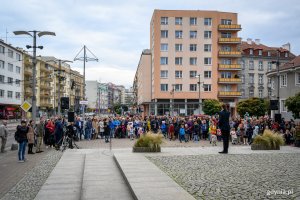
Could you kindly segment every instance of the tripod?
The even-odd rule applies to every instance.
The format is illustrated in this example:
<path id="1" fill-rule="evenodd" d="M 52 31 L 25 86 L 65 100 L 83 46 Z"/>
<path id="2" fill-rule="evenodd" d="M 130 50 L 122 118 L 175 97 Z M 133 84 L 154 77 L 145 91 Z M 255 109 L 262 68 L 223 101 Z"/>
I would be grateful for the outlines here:
<path id="1" fill-rule="evenodd" d="M 79 147 L 75 142 L 73 138 L 72 137 L 74 136 L 69 137 L 69 134 L 66 134 L 67 132 L 68 131 L 64 132 L 63 136 L 58 142 L 56 145 L 56 149 L 59 150 L 60 148 L 62 152 L 68 148 L 72 148 L 74 145 L 78 150 L 79 148 Z M 60 142 L 61 144 L 59 147 Z"/>

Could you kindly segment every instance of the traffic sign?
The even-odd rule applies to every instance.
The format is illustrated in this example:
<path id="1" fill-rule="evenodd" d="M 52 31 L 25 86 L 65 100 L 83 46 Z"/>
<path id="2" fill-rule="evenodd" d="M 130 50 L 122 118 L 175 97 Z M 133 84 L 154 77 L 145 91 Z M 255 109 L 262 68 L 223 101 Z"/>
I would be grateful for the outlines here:
<path id="1" fill-rule="evenodd" d="M 79 103 L 82 105 L 88 105 L 88 101 L 80 101 Z"/>
<path id="2" fill-rule="evenodd" d="M 24 101 L 22 105 L 20 107 L 26 112 L 30 111 L 29 110 L 32 106 L 29 102 L 25 101 Z"/>

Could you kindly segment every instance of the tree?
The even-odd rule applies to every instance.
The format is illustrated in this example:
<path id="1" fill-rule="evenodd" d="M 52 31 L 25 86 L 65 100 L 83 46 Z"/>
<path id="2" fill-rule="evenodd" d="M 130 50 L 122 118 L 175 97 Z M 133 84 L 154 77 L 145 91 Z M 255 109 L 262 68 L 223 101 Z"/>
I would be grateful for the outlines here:
<path id="1" fill-rule="evenodd" d="M 204 99 L 203 106 L 203 112 L 208 115 L 213 115 L 217 113 L 221 110 L 221 104 L 218 100 L 214 99 L 206 99 L 205 101 Z"/>
<path id="2" fill-rule="evenodd" d="M 248 111 L 249 116 L 264 116 L 268 108 L 268 104 L 262 99 L 258 98 L 250 98 L 239 102 L 237 105 L 237 111 L 241 117 L 242 116 L 244 116 Z"/>
<path id="3" fill-rule="evenodd" d="M 293 114 L 293 116 L 296 120 L 296 118 L 300 118 L 300 92 L 294 96 L 288 98 L 286 101 L 285 105 L 288 109 L 289 112 L 290 110 Z"/>

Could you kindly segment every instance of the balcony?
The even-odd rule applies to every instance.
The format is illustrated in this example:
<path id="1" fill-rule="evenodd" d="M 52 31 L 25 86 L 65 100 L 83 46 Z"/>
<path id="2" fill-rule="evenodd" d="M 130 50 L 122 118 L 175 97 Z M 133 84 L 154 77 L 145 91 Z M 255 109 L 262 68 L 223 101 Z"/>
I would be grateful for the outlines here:
<path id="1" fill-rule="evenodd" d="M 241 38 L 219 38 L 218 42 L 221 44 L 240 44 L 242 40 Z"/>
<path id="2" fill-rule="evenodd" d="M 221 31 L 240 31 L 242 29 L 240 24 L 232 24 L 228 25 L 224 24 L 220 24 L 219 26 L 218 24 L 218 30 Z"/>
<path id="3" fill-rule="evenodd" d="M 219 57 L 232 57 L 236 58 L 241 57 L 241 52 L 239 51 L 219 51 Z"/>
<path id="4" fill-rule="evenodd" d="M 218 96 L 219 97 L 241 97 L 241 92 L 235 91 L 219 91 Z"/>
<path id="5" fill-rule="evenodd" d="M 241 83 L 241 79 L 239 78 L 219 78 L 218 81 L 218 83 L 231 84 L 237 84 Z"/>
<path id="6" fill-rule="evenodd" d="M 48 73 L 52 73 L 52 71 L 48 69 L 47 68 L 42 66 L 41 68 L 40 66 L 40 70 L 45 73 L 50 74 Z"/>
<path id="7" fill-rule="evenodd" d="M 219 64 L 218 67 L 219 70 L 226 71 L 237 71 L 241 70 L 241 65 L 239 64 Z"/>
<path id="8" fill-rule="evenodd" d="M 41 92 L 40 97 L 46 98 L 49 98 L 50 97 L 49 93 L 42 93 Z"/>
<path id="9" fill-rule="evenodd" d="M 32 91 L 33 90 L 27 89 L 25 91 L 25 96 L 31 96 L 33 94 Z"/>
<path id="10" fill-rule="evenodd" d="M 27 75 L 28 76 L 32 76 L 32 69 L 25 68 L 24 73 L 25 77 Z"/>
<path id="11" fill-rule="evenodd" d="M 51 108 L 52 106 L 53 105 L 47 102 L 41 102 L 40 105 L 42 107 L 47 107 Z"/>

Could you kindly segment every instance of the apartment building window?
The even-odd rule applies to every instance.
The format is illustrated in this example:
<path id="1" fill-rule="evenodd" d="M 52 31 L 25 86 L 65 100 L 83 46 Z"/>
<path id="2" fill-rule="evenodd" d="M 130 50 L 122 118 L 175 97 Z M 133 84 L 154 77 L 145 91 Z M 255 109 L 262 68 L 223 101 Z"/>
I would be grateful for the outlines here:
<path id="1" fill-rule="evenodd" d="M 259 74 L 258 80 L 259 79 L 258 83 L 261 85 L 264 84 L 264 79 L 263 78 L 264 74 Z"/>
<path id="2" fill-rule="evenodd" d="M 254 84 L 254 75 L 255 74 L 251 73 L 249 75 L 249 84 Z"/>
<path id="3" fill-rule="evenodd" d="M 181 39 L 183 37 L 183 33 L 182 30 L 176 30 L 175 33 L 175 38 L 177 39 Z"/>
<path id="4" fill-rule="evenodd" d="M 20 99 L 20 95 L 21 97 L 20 92 L 16 92 L 15 94 L 15 98 L 18 99 Z"/>
<path id="5" fill-rule="evenodd" d="M 243 85 L 245 82 L 245 75 L 244 74 L 239 77 L 241 77 L 241 81 Z"/>
<path id="6" fill-rule="evenodd" d="M 197 91 L 197 84 L 190 84 L 190 91 Z"/>
<path id="7" fill-rule="evenodd" d="M 13 51 L 10 49 L 8 49 L 8 57 L 13 58 Z"/>
<path id="8" fill-rule="evenodd" d="M 190 20 L 190 25 L 197 25 L 197 18 L 195 17 L 191 17 Z"/>
<path id="9" fill-rule="evenodd" d="M 211 91 L 211 84 L 203 84 L 204 91 L 208 92 Z"/>
<path id="10" fill-rule="evenodd" d="M 212 45 L 210 44 L 204 44 L 204 52 L 211 52 L 212 50 Z"/>
<path id="11" fill-rule="evenodd" d="M 269 50 L 267 53 L 268 58 L 269 57 L 271 57 L 271 52 Z"/>
<path id="12" fill-rule="evenodd" d="M 161 30 L 161 38 L 168 38 L 168 30 Z"/>
<path id="13" fill-rule="evenodd" d="M 4 61 L 0 60 L 0 69 L 4 69 Z"/>
<path id="14" fill-rule="evenodd" d="M 287 85 L 287 74 L 282 74 L 284 75 L 280 75 L 280 87 L 286 87 Z"/>
<path id="15" fill-rule="evenodd" d="M 13 72 L 13 64 L 8 63 L 8 71 Z"/>
<path id="16" fill-rule="evenodd" d="M 161 70 L 160 77 L 163 78 L 168 78 L 168 70 Z"/>
<path id="17" fill-rule="evenodd" d="M 223 51 L 230 52 L 231 50 L 231 46 L 222 46 L 221 49 Z"/>
<path id="18" fill-rule="evenodd" d="M 168 25 L 168 17 L 161 17 L 161 25 Z"/>
<path id="19" fill-rule="evenodd" d="M 204 31 L 204 37 L 205 39 L 209 39 L 212 38 L 212 32 L 210 31 Z"/>
<path id="20" fill-rule="evenodd" d="M 300 73 L 295 73 L 295 78 L 296 80 L 295 81 L 296 85 L 300 85 Z"/>
<path id="21" fill-rule="evenodd" d="M 272 69 L 272 62 L 268 62 L 268 71 L 271 71 Z"/>
<path id="22" fill-rule="evenodd" d="M 263 90 L 261 89 L 259 89 L 259 98 L 263 98 Z"/>
<path id="23" fill-rule="evenodd" d="M 17 79 L 15 81 L 16 86 L 20 86 L 20 81 L 21 80 Z"/>
<path id="24" fill-rule="evenodd" d="M 288 52 L 285 52 L 285 57 L 288 57 Z"/>
<path id="25" fill-rule="evenodd" d="M 253 55 L 253 49 L 250 49 L 249 52 L 250 55 Z"/>
<path id="26" fill-rule="evenodd" d="M 245 60 L 241 60 L 240 62 L 242 70 L 243 69 L 245 69 Z"/>
<path id="27" fill-rule="evenodd" d="M 168 57 L 161 57 L 160 60 L 160 64 L 163 65 L 168 65 Z"/>
<path id="28" fill-rule="evenodd" d="M 259 61 L 258 70 L 263 71 L 263 61 Z"/>
<path id="29" fill-rule="evenodd" d="M 175 17 L 175 25 L 182 25 L 182 17 Z"/>
<path id="30" fill-rule="evenodd" d="M 18 66 L 16 66 L 16 73 L 20 74 L 21 72 L 21 68 Z"/>
<path id="31" fill-rule="evenodd" d="M 281 112 L 287 112 L 287 107 L 285 106 L 286 100 L 281 100 L 280 102 L 281 106 L 280 104 Z"/>
<path id="32" fill-rule="evenodd" d="M 258 55 L 261 56 L 262 56 L 262 50 L 258 50 Z"/>
<path id="33" fill-rule="evenodd" d="M 0 89 L 0 98 L 4 98 L 4 90 Z"/>
<path id="34" fill-rule="evenodd" d="M 229 32 L 222 32 L 221 34 L 221 38 L 231 38 L 232 36 L 233 35 Z"/>
<path id="35" fill-rule="evenodd" d="M 168 91 L 168 84 L 161 84 L 161 91 Z"/>
<path id="36" fill-rule="evenodd" d="M 5 53 L 5 47 L 1 45 L 0 46 L 0 53 L 3 54 Z"/>
<path id="37" fill-rule="evenodd" d="M 16 59 L 17 61 L 21 61 L 21 54 L 17 53 L 16 54 Z"/>
<path id="38" fill-rule="evenodd" d="M 7 98 L 12 98 L 13 96 L 13 91 L 7 91 Z"/>
<path id="39" fill-rule="evenodd" d="M 13 83 L 13 78 L 9 77 L 7 79 L 8 84 L 12 85 Z"/>
<path id="40" fill-rule="evenodd" d="M 204 65 L 211 65 L 212 63 L 212 58 L 210 57 L 205 57 L 204 60 Z"/>
<path id="41" fill-rule="evenodd" d="M 168 44 L 166 43 L 162 43 L 161 46 L 161 51 L 168 51 Z"/>
<path id="42" fill-rule="evenodd" d="M 196 78 L 197 74 L 197 71 L 190 71 L 190 78 Z"/>
<path id="43" fill-rule="evenodd" d="M 176 69 L 175 74 L 175 78 L 182 78 L 182 71 L 177 71 Z"/>
<path id="44" fill-rule="evenodd" d="M 272 95 L 272 90 L 270 89 L 268 89 L 268 97 L 270 98 Z"/>
<path id="45" fill-rule="evenodd" d="M 204 18 L 204 25 L 209 26 L 213 25 L 212 24 L 212 18 Z"/>
<path id="46" fill-rule="evenodd" d="M 222 64 L 229 65 L 233 62 L 232 61 L 231 59 L 222 59 Z"/>
<path id="47" fill-rule="evenodd" d="M 232 20 L 230 19 L 221 19 L 221 24 L 224 25 L 231 25 L 232 24 Z"/>
<path id="48" fill-rule="evenodd" d="M 190 65 L 197 65 L 197 57 L 190 57 Z"/>
<path id="49" fill-rule="evenodd" d="M 232 78 L 232 73 L 230 72 L 221 72 L 221 78 Z"/>
<path id="50" fill-rule="evenodd" d="M 249 70 L 254 70 L 254 61 L 253 60 L 249 60 Z"/>
<path id="51" fill-rule="evenodd" d="M 249 90 L 249 97 L 254 97 L 254 90 L 255 89 L 251 88 Z"/>
<path id="52" fill-rule="evenodd" d="M 208 78 L 207 79 L 211 78 L 211 71 L 204 71 L 204 78 Z"/>
<path id="53" fill-rule="evenodd" d="M 240 90 L 241 94 L 241 97 L 244 98 L 245 96 L 245 90 L 243 89 Z"/>
<path id="54" fill-rule="evenodd" d="M 0 83 L 4 83 L 5 76 L 1 75 L 0 76 Z"/>
<path id="55" fill-rule="evenodd" d="M 182 84 L 175 84 L 174 86 L 174 90 L 177 91 L 182 91 Z"/>
<path id="56" fill-rule="evenodd" d="M 197 38 L 197 31 L 190 31 L 190 38 L 193 39 Z"/>
<path id="57" fill-rule="evenodd" d="M 182 65 L 182 60 L 184 59 L 181 57 L 175 57 L 175 65 Z"/>
<path id="58" fill-rule="evenodd" d="M 197 44 L 190 44 L 190 51 L 197 51 Z"/>
<path id="59" fill-rule="evenodd" d="M 183 45 L 181 44 L 175 44 L 175 51 L 179 52 L 177 51 L 183 51 Z"/>

